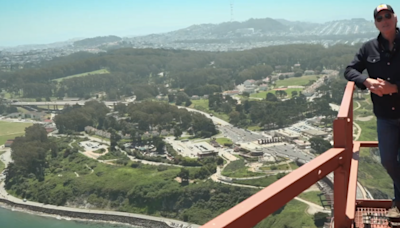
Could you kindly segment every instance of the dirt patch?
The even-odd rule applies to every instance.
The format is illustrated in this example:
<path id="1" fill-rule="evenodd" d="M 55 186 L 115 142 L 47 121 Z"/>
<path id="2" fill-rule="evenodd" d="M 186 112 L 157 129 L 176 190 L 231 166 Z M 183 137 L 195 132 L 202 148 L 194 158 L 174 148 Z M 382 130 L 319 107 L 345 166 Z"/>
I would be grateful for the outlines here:
<path id="1" fill-rule="evenodd" d="M 180 177 L 175 177 L 177 178 L 173 179 L 179 183 L 182 183 L 182 179 Z M 194 181 L 193 180 L 189 180 L 189 183 L 194 183 Z"/>
<path id="2" fill-rule="evenodd" d="M 358 116 L 357 116 L 355 120 L 357 121 L 361 121 L 364 122 L 372 120 L 372 119 L 375 117 L 371 115 L 371 116 L 362 117 Z"/>
<path id="3" fill-rule="evenodd" d="M 105 149 L 107 150 L 103 153 L 99 154 L 100 153 L 95 153 L 92 151 L 88 151 L 81 153 L 88 157 L 91 158 L 96 159 L 96 161 L 99 157 L 108 153 L 108 149 Z"/>

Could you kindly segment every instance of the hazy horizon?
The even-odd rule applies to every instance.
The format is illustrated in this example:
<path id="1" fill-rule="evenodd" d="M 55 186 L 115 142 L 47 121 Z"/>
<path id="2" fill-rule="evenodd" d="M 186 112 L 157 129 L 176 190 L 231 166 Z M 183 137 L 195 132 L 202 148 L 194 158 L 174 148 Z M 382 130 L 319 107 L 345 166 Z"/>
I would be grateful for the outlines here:
<path id="1" fill-rule="evenodd" d="M 89 0 L 81 2 L 76 0 L 55 2 L 48 0 L 39 0 L 26 3 L 20 0 L 4 2 L 0 10 L 0 20 L 11 22 L 0 24 L 0 47 L 10 47 L 24 45 L 57 43 L 77 38 L 86 38 L 100 36 L 114 35 L 122 37 L 128 37 L 167 32 L 188 27 L 192 25 L 210 23 L 215 24 L 231 21 L 231 2 L 233 2 L 233 20 L 241 22 L 253 18 L 269 18 L 318 23 L 323 23 L 329 21 L 357 18 L 361 18 L 372 21 L 372 11 L 380 2 L 369 0 L 357 0 L 349 3 L 342 0 L 338 0 L 334 2 L 325 2 L 313 0 L 307 0 L 300 2 L 293 0 L 280 1 L 279 3 L 268 1 L 255 0 L 251 1 L 237 0 L 233 1 L 227 0 L 220 1 L 206 0 L 188 2 L 179 0 L 161 0 L 156 3 L 142 0 L 109 2 L 104 0 Z M 390 0 L 388 3 L 395 9 L 400 9 L 400 4 Z"/>

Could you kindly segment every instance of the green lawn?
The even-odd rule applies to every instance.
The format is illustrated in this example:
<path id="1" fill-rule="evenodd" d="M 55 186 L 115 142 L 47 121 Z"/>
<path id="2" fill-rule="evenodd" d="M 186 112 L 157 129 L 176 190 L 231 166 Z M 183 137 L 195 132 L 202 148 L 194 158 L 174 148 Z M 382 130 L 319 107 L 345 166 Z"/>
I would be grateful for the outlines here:
<path id="1" fill-rule="evenodd" d="M 91 135 L 91 137 L 97 138 L 103 140 L 104 141 L 108 141 L 109 143 L 110 139 L 95 135 Z"/>
<path id="2" fill-rule="evenodd" d="M 4 144 L 8 139 L 13 139 L 16 137 L 21 136 L 25 134 L 25 128 L 30 126 L 33 124 L 29 123 L 15 123 L 0 121 L 0 145 Z"/>
<path id="3" fill-rule="evenodd" d="M 275 165 L 262 167 L 259 169 L 264 170 L 288 170 L 289 168 L 287 164 L 280 164 L 282 165 L 275 166 Z M 298 168 L 298 166 L 293 162 L 291 163 L 289 163 L 291 169 L 294 170 Z"/>
<path id="4" fill-rule="evenodd" d="M 0 162 L 0 173 L 4 170 L 5 166 L 5 165 L 1 160 Z M 0 151 L 0 155 L 6 152 L 4 151 Z"/>
<path id="5" fill-rule="evenodd" d="M 294 77 L 282 80 L 279 80 L 275 81 L 277 87 L 298 86 L 304 86 L 308 85 L 311 80 L 315 80 L 315 82 L 320 75 L 308 75 L 306 76 L 298 77 Z"/>
<path id="6" fill-rule="evenodd" d="M 275 94 L 276 91 L 274 90 L 270 90 L 268 91 L 261 92 L 257 93 L 254 93 L 250 95 L 250 98 L 260 98 L 265 99 L 267 93 L 271 93 Z M 296 91 L 299 92 L 303 90 L 304 89 L 298 88 L 288 88 L 290 89 L 286 89 L 285 91 L 290 99 L 292 96 L 292 91 Z"/>
<path id="7" fill-rule="evenodd" d="M 377 161 L 372 158 L 369 148 L 362 148 L 360 152 L 360 156 L 358 174 L 358 179 L 363 186 L 368 188 L 369 191 L 373 194 L 378 194 L 377 198 L 384 198 L 381 196 L 379 196 L 381 192 L 391 197 L 393 196 L 393 184 L 391 179 L 381 164 Z M 354 121 L 362 128 L 361 135 L 358 141 L 377 141 L 377 133 L 376 118 L 372 111 L 372 103 L 369 95 L 364 95 L 365 99 L 361 100 L 354 98 L 354 109 L 358 107 L 357 101 L 361 104 L 361 108 L 357 109 L 354 113 L 354 119 L 358 116 L 362 117 L 369 116 L 374 116 L 372 120 L 366 121 Z"/>
<path id="8" fill-rule="evenodd" d="M 73 75 L 57 79 L 52 80 L 55 81 L 60 82 L 66 79 L 68 79 L 78 77 L 82 77 L 90 75 L 99 74 L 109 74 L 110 72 L 108 70 L 104 69 L 99 69 L 101 70 L 97 70 L 89 72 L 78 74 Z"/>
<path id="9" fill-rule="evenodd" d="M 255 186 L 260 187 L 266 187 L 270 185 L 276 181 L 278 180 L 279 176 L 277 175 L 270 175 L 272 176 L 267 176 L 262 178 L 246 180 L 235 180 L 232 182 L 239 184 Z M 283 176 L 283 174 L 280 175 Z"/>
<path id="10" fill-rule="evenodd" d="M 202 99 L 198 100 L 192 100 L 192 104 L 190 107 L 207 113 L 212 114 L 217 117 L 225 121 L 229 122 L 229 117 L 228 115 L 224 113 L 220 113 L 209 110 L 209 100 L 207 99 Z"/>
<path id="11" fill-rule="evenodd" d="M 308 207 L 307 205 L 303 203 L 296 200 L 292 200 L 279 210 L 266 218 L 257 224 L 254 228 L 316 228 L 314 221 L 313 216 L 307 214 L 306 211 Z"/>
<path id="12" fill-rule="evenodd" d="M 251 131 L 261 131 L 262 128 L 259 126 L 248 126 L 247 129 Z"/>
<path id="13" fill-rule="evenodd" d="M 245 166 L 245 161 L 242 159 L 231 162 L 231 163 L 228 164 L 222 172 L 222 174 L 223 176 L 240 178 L 245 177 L 261 176 L 262 174 L 249 171 L 247 166 Z"/>
<path id="14" fill-rule="evenodd" d="M 1 160 L 0 163 L 0 173 L 5 169 L 5 165 Z"/>
<path id="15" fill-rule="evenodd" d="M 223 144 L 228 143 L 232 144 L 233 143 L 230 139 L 226 138 L 217 138 L 216 141 L 218 143 L 221 145 L 225 145 Z"/>
<path id="16" fill-rule="evenodd" d="M 324 201 L 326 200 L 325 195 L 321 194 L 321 192 L 319 191 L 311 191 L 309 192 L 301 193 L 298 197 L 324 207 Z"/>

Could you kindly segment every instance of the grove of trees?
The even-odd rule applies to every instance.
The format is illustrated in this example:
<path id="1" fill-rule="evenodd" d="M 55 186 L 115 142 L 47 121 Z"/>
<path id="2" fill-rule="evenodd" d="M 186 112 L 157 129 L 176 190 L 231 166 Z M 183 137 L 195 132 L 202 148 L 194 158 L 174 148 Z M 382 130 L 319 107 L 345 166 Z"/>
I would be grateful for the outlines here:
<path id="1" fill-rule="evenodd" d="M 175 88 L 183 89 L 189 96 L 210 94 L 234 88 L 235 84 L 239 84 L 250 78 L 259 79 L 270 76 L 273 70 L 287 71 L 291 70 L 291 66 L 297 63 L 301 63 L 301 69 L 296 69 L 297 71 L 306 69 L 319 71 L 325 67 L 329 69 L 343 69 L 351 60 L 358 47 L 343 45 L 337 45 L 327 48 L 320 45 L 298 44 L 253 49 L 240 52 L 226 52 L 222 53 L 210 52 L 199 52 L 182 50 L 136 49 L 126 48 L 114 50 L 110 50 L 106 53 L 92 54 L 81 52 L 42 63 L 41 67 L 32 69 L 28 68 L 11 72 L 0 72 L 0 89 L 4 89 L 13 94 L 31 98 L 55 96 L 60 97 L 67 95 L 71 97 L 87 97 L 99 91 L 105 91 L 111 100 L 123 96 L 136 95 L 141 100 L 161 94 L 166 95 L 165 85 Z M 66 79 L 59 83 L 53 80 L 76 74 L 94 71 L 103 68 L 109 69 L 110 74 L 92 75 L 81 77 Z"/>

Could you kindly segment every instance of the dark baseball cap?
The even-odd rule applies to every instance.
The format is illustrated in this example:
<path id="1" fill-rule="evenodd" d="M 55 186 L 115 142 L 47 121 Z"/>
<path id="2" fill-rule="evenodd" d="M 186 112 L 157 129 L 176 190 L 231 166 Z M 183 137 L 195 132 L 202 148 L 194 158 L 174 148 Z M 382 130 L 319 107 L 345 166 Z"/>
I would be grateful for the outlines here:
<path id="1" fill-rule="evenodd" d="M 392 12 L 390 13 L 394 13 L 394 12 L 393 8 L 389 5 L 385 4 L 380 4 L 382 5 L 377 6 L 374 11 L 374 18 L 376 18 L 376 16 L 377 16 L 379 12 L 386 10 Z"/>

